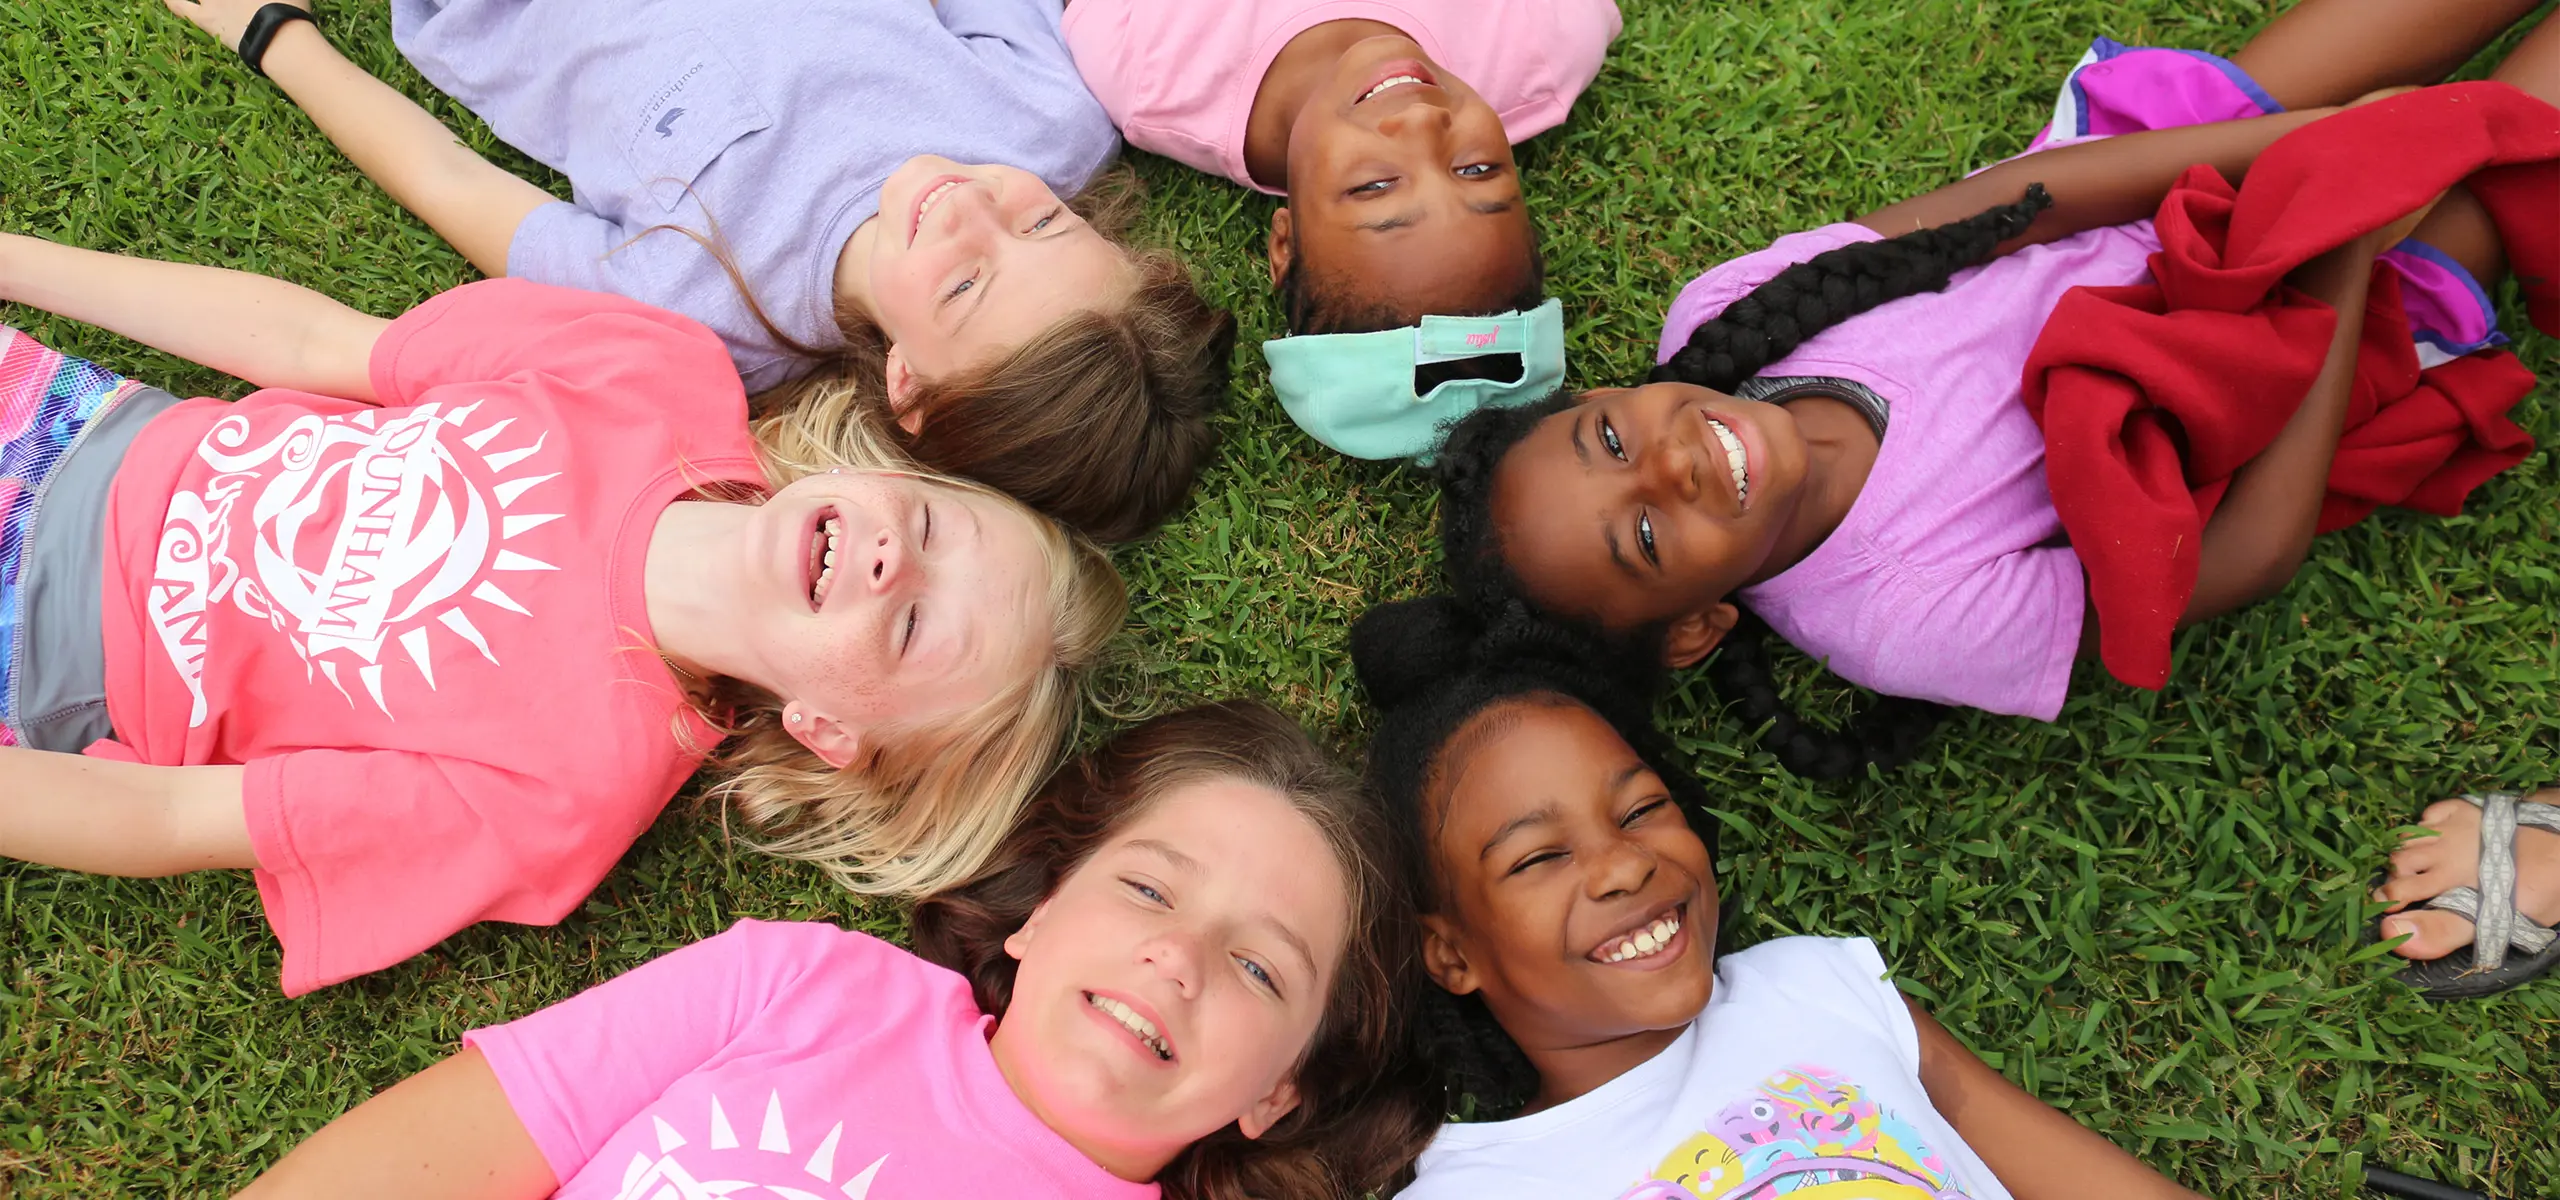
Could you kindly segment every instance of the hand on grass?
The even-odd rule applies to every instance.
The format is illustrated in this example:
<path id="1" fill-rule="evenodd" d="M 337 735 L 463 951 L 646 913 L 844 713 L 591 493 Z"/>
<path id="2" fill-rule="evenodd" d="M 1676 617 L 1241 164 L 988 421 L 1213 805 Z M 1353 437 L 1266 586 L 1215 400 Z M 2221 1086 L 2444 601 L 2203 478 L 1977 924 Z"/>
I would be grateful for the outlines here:
<path id="1" fill-rule="evenodd" d="M 256 12 L 272 0 L 162 0 L 167 8 L 212 35 L 227 49 L 237 51 L 240 39 Z M 307 0 L 286 0 L 308 11 L 311 7 Z"/>

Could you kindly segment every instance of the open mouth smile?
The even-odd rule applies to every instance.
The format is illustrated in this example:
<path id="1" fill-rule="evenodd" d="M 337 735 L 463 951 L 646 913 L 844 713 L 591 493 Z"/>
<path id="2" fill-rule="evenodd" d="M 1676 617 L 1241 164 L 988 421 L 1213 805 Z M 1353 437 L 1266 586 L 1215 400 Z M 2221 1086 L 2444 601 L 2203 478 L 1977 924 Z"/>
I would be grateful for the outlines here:
<path id="1" fill-rule="evenodd" d="M 1154 1022 L 1127 1004 L 1106 996 L 1085 991 L 1084 998 L 1088 1005 L 1129 1033 L 1140 1046 L 1153 1053 L 1160 1062 L 1171 1063 L 1175 1057 L 1170 1041 L 1164 1037 Z"/>
<path id="2" fill-rule="evenodd" d="M 1436 77 L 1418 62 L 1411 60 L 1403 60 L 1385 65 L 1389 73 L 1362 93 L 1354 103 L 1362 103 L 1396 88 L 1406 86 L 1438 86 Z"/>
<path id="3" fill-rule="evenodd" d="M 1586 956 L 1591 961 L 1607 965 L 1634 963 L 1666 957 L 1676 948 L 1687 944 L 1682 936 L 1687 906 L 1685 902 L 1666 910 L 1633 931 L 1605 941 Z"/>
<path id="4" fill-rule="evenodd" d="M 819 510 L 810 532 L 805 578 L 809 579 L 808 594 L 812 612 L 820 610 L 833 585 L 841 532 L 841 517 L 833 508 Z"/>
<path id="5" fill-rule="evenodd" d="M 1744 444 L 1736 433 L 1724 423 L 1711 416 L 1704 421 L 1722 449 L 1725 463 L 1734 485 L 1738 502 L 1747 510 L 1749 503 L 1748 457 Z"/>
<path id="6" fill-rule="evenodd" d="M 969 181 L 959 176 L 944 176 L 919 195 L 911 220 L 910 241 L 911 246 L 920 232 L 922 224 L 930 211 L 954 189 Z"/>

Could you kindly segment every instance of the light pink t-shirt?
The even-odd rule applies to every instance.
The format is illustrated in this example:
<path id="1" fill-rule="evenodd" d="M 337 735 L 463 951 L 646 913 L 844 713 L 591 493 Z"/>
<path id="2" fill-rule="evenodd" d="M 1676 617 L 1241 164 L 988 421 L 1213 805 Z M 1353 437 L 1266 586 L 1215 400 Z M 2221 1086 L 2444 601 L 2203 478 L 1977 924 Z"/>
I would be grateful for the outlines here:
<path id="1" fill-rule="evenodd" d="M 1613 0 L 1072 0 L 1061 28 L 1082 77 L 1130 144 L 1268 193 L 1280 193 L 1253 182 L 1244 159 L 1244 139 L 1253 99 L 1272 60 L 1298 34 L 1317 24 L 1351 18 L 1385 23 L 1413 37 L 1431 60 L 1458 74 L 1496 110 L 1515 145 L 1560 123 L 1596 74 L 1623 22 Z"/>
<path id="2" fill-rule="evenodd" d="M 282 987 L 289 996 L 394 964 L 479 920 L 553 923 L 581 902 L 690 775 L 719 734 L 693 714 L 652 643 L 642 584 L 648 538 L 668 504 L 709 483 L 763 484 L 738 376 L 720 339 L 695 321 L 623 298 L 500 278 L 446 291 L 390 324 L 369 363 L 378 405 L 282 389 L 176 404 L 141 431 L 118 471 L 107 514 L 103 622 L 107 697 L 115 737 L 89 753 L 162 765 L 245 764 L 243 799 L 261 901 L 283 948 Z"/>
<path id="3" fill-rule="evenodd" d="M 1890 694 L 2051 721 L 2066 699 L 2086 605 L 2084 571 L 2067 542 L 2046 481 L 2043 434 L 2021 401 L 2022 368 L 2054 305 L 2071 286 L 2131 284 L 2149 279 L 2147 258 L 2160 247 L 2148 221 L 2090 231 L 2014 253 L 1956 275 L 1945 290 L 1900 299 L 1826 330 L 1760 373 L 1769 376 L 1830 376 L 1864 383 L 1891 406 L 1888 427 L 1871 475 L 1841 525 L 1805 559 L 1768 582 L 1742 590 L 1741 599 L 1788 641 L 1852 682 Z M 1791 264 L 1880 235 L 1843 222 L 1781 238 L 1766 249 L 1718 265 L 1686 286 L 1669 310 L 1656 361 L 1667 359 L 1698 325 Z"/>
<path id="4" fill-rule="evenodd" d="M 561 1200 L 653 1200 L 660 1197 L 775 1197 L 784 1200 L 1155 1200 L 1157 1186 L 1120 1181 L 1083 1156 L 1024 1107 L 998 1070 L 987 1041 L 995 1021 L 977 1008 L 963 978 L 871 936 L 823 924 L 749 921 L 515 1022 L 472 1032 L 464 1040 L 488 1057 L 510 1105 L 560 1181 Z"/>

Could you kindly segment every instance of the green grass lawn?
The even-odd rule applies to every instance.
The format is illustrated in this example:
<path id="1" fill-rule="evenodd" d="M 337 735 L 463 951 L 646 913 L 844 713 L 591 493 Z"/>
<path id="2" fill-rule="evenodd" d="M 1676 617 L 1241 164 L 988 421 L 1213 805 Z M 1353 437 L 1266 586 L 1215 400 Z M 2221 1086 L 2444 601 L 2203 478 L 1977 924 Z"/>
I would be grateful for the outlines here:
<path id="1" fill-rule="evenodd" d="M 1743 897 L 1742 941 L 1802 932 L 1871 935 L 1946 1024 L 2014 1079 L 2193 1187 L 2220 1196 L 2344 1196 L 2362 1163 L 2391 1166 L 2513 1196 L 2560 1196 L 2560 980 L 2442 1009 L 2418 1002 L 2365 943 L 2370 886 L 2397 824 L 2428 800 L 2467 789 L 2548 781 L 2560 732 L 2560 466 L 2545 452 L 2483 488 L 2456 521 L 2387 514 L 2325 541 L 2283 598 L 2184 636 L 2175 684 L 2154 695 L 2084 669 L 2058 723 L 1975 716 L 1951 721 L 1918 765 L 1874 781 L 1818 788 L 1783 776 L 1700 684 L 1664 712 L 1721 798 L 1724 888 Z M 479 927 L 402 966 L 292 1002 L 276 993 L 279 956 L 245 875 L 123 882 L 0 863 L 0 1196 L 201 1195 L 235 1189 L 322 1122 L 452 1050 L 464 1029 L 521 1015 L 745 916 L 831 919 L 894 935 L 903 917 L 729 841 L 718 820 L 678 804 L 573 919 L 556 928 Z M 1924 0 L 1907 12 L 1841 0 L 1622 0 L 1628 29 L 1571 121 L 1521 153 L 1582 384 L 1624 382 L 1639 373 L 1677 286 L 1712 262 L 1922 190 L 2024 145 L 2089 36 L 2231 51 L 2279 6 L 2235 0 Z M 267 271 L 389 316 L 473 276 L 460 257 L 371 186 L 274 90 L 153 0 L 12 0 L 0 6 L 0 227 L 95 248 Z M 1188 251 L 1207 289 L 1239 312 L 1246 334 L 1225 446 L 1186 516 L 1120 558 L 1137 598 L 1127 656 L 1106 678 L 1097 728 L 1208 696 L 1267 695 L 1354 748 L 1365 724 L 1343 637 L 1364 606 L 1417 592 L 1432 578 L 1431 492 L 1416 472 L 1339 459 L 1294 431 L 1269 394 L 1252 344 L 1278 328 L 1259 254 L 1271 201 L 1139 155 L 1154 232 Z M 38 312 L 10 307 L 0 317 L 62 348 L 180 390 L 237 396 L 244 385 Z M 398 59 L 379 5 L 337 4 L 327 14 L 339 45 L 529 172 Z M 2560 397 L 2546 384 L 2518 412 L 2541 439 L 2560 436 Z M 1836 713 L 1848 692 L 1798 661 L 1798 700 Z M 2528 335 L 2520 349 L 2538 371 L 2560 370 L 2560 346 Z"/>

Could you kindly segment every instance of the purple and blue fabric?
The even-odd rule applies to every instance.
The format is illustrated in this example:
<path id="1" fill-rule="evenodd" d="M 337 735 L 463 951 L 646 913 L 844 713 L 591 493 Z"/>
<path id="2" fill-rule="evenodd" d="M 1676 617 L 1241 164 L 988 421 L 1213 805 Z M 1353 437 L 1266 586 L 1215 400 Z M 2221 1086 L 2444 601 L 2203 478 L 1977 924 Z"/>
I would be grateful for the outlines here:
<path id="1" fill-rule="evenodd" d="M 19 586 L 28 535 L 42 501 L 46 482 L 90 424 L 143 386 L 82 360 L 56 352 L 15 329 L 0 325 L 0 648 L 15 645 L 20 618 Z M 0 652 L 0 746 L 17 743 L 11 728 L 12 656 Z"/>
<path id="2" fill-rule="evenodd" d="M 2284 107 L 2234 62 L 2200 51 L 2129 46 L 2100 37 L 2066 76 L 2056 101 L 2051 122 L 2030 141 L 2028 153 L 2128 133 L 2255 117 L 2284 111 Z M 2430 367 L 2509 340 L 2497 330 L 2494 301 L 2466 269 L 2432 246 L 2409 238 L 2384 253 L 2380 259 L 2398 273 L 2421 367 Z"/>

